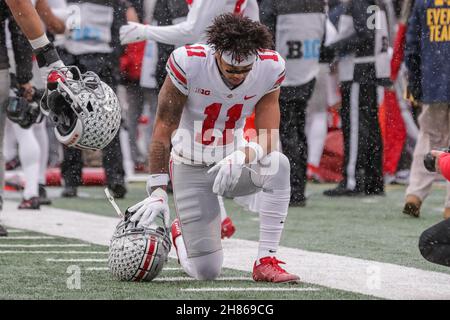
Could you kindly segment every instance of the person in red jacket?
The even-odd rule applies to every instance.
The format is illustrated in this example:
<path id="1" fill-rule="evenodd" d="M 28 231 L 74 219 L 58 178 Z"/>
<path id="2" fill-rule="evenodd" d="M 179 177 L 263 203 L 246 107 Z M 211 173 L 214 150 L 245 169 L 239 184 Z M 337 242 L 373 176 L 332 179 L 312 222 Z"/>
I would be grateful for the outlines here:
<path id="1" fill-rule="evenodd" d="M 445 216 L 445 220 L 425 230 L 420 237 L 419 244 L 419 248 L 422 255 L 428 261 L 446 266 L 450 266 L 450 216 Z M 434 150 L 430 152 L 436 159 L 436 172 L 441 173 L 450 182 L 450 153 L 448 152 Z"/>
<path id="2" fill-rule="evenodd" d="M 436 150 L 434 150 L 430 152 L 436 159 L 436 170 L 437 172 L 442 174 L 446 179 L 450 181 L 450 153 L 442 151 Z M 444 218 L 450 218 L 450 216 L 446 217 Z"/>

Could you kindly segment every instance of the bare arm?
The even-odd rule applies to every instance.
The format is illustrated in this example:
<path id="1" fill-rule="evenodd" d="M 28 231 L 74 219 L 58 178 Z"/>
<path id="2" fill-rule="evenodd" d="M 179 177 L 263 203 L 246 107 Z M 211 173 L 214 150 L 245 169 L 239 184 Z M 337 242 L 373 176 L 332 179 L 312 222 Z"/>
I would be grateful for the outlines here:
<path id="1" fill-rule="evenodd" d="M 47 1 L 48 0 L 38 0 L 36 3 L 36 10 L 49 31 L 55 34 L 59 34 L 64 33 L 65 29 L 65 25 L 64 21 L 60 19 L 54 14 L 49 5 Z"/>
<path id="2" fill-rule="evenodd" d="M 44 31 L 41 20 L 30 0 L 5 0 L 11 11 L 17 23 L 27 38 L 27 39 L 32 40 L 36 39 L 40 37 L 44 34 Z"/>
<path id="3" fill-rule="evenodd" d="M 149 149 L 150 169 L 150 174 L 168 173 L 169 171 L 168 167 L 169 163 L 171 138 L 172 134 L 178 127 L 182 113 L 184 104 L 186 103 L 187 97 L 178 90 L 173 84 L 169 77 L 167 76 L 158 97 L 158 105 L 151 144 Z"/>
<path id="4" fill-rule="evenodd" d="M 280 88 L 263 96 L 255 106 L 255 125 L 257 132 L 256 142 L 263 148 L 264 154 L 268 154 L 278 149 L 280 116 L 279 103 Z M 252 162 L 256 155 L 253 149 L 248 147 L 245 149 L 246 157 L 246 162 Z"/>

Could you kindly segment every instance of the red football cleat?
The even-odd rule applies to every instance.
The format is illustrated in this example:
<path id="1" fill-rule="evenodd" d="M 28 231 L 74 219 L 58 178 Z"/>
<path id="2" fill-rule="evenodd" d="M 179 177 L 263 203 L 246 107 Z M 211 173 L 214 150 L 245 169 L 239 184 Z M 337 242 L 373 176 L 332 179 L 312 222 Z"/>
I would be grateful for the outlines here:
<path id="1" fill-rule="evenodd" d="M 254 281 L 258 281 L 280 283 L 299 283 L 300 279 L 297 275 L 291 274 L 286 271 L 279 266 L 279 264 L 286 264 L 283 262 L 278 260 L 274 257 L 264 257 L 260 259 L 260 263 L 257 267 L 256 261 L 253 268 L 253 277 Z"/>
<path id="2" fill-rule="evenodd" d="M 310 181 L 317 183 L 324 183 L 324 179 L 322 177 L 320 173 L 320 168 L 312 165 L 308 163 L 307 168 L 307 180 Z"/>
<path id="3" fill-rule="evenodd" d="M 180 222 L 178 218 L 176 218 L 172 223 L 171 227 L 171 231 L 172 241 L 173 245 L 174 245 L 177 256 L 178 257 L 178 251 L 176 243 L 176 241 L 175 241 L 178 236 L 181 236 L 181 227 Z M 178 260 L 179 265 L 180 263 L 179 257 Z"/>
<path id="4" fill-rule="evenodd" d="M 221 237 L 222 239 L 227 238 L 231 238 L 231 237 L 235 232 L 236 229 L 230 217 L 228 217 L 224 219 L 221 224 Z"/>
<path id="5" fill-rule="evenodd" d="M 180 222 L 178 218 L 177 218 L 172 222 L 171 229 L 172 242 L 176 249 L 177 249 L 176 242 L 176 238 L 181 235 L 181 227 Z"/>

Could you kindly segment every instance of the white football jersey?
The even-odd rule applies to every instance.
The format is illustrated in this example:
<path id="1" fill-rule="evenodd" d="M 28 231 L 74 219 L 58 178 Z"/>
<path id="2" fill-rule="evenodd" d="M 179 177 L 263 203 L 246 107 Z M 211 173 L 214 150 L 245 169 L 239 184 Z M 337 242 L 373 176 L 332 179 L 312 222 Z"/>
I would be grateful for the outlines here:
<path id="1" fill-rule="evenodd" d="M 147 31 L 147 36 L 151 39 L 158 42 L 172 45 L 196 43 L 206 43 L 206 30 L 213 22 L 214 18 L 221 14 L 228 13 L 242 14 L 255 21 L 259 21 L 259 9 L 257 0 L 187 0 L 189 11 L 186 20 L 180 23 L 168 26 L 148 26 Z"/>
<path id="2" fill-rule="evenodd" d="M 214 54 L 214 50 L 207 45 L 195 44 L 178 48 L 171 54 L 166 66 L 171 82 L 188 98 L 183 110 L 179 127 L 172 139 L 172 154 L 174 158 L 188 164 L 211 164 L 222 159 L 245 144 L 243 132 L 246 118 L 251 115 L 257 102 L 265 95 L 279 88 L 285 77 L 285 61 L 276 51 L 266 50 L 260 52 L 251 70 L 242 84 L 232 90 L 227 86 L 221 76 Z"/>

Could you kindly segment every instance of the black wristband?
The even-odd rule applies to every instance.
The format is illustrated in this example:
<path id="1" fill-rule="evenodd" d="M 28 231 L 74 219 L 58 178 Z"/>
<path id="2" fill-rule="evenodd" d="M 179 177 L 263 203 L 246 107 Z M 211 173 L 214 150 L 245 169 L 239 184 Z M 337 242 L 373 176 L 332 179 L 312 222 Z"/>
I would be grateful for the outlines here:
<path id="1" fill-rule="evenodd" d="M 35 50 L 34 51 L 39 68 L 46 66 L 48 66 L 57 61 L 61 59 L 60 58 L 53 44 L 49 43 L 43 47 Z"/>

